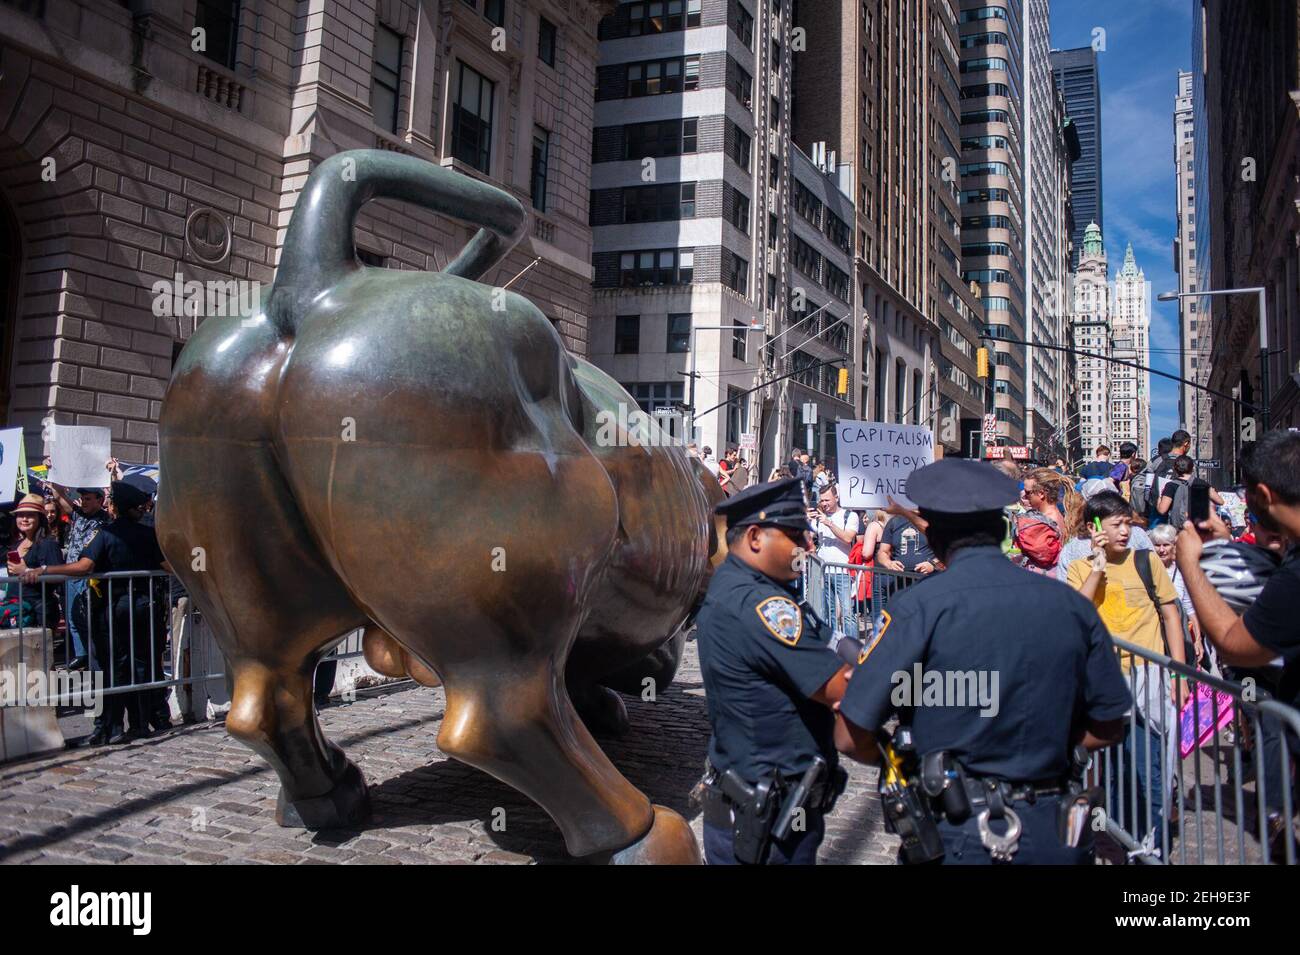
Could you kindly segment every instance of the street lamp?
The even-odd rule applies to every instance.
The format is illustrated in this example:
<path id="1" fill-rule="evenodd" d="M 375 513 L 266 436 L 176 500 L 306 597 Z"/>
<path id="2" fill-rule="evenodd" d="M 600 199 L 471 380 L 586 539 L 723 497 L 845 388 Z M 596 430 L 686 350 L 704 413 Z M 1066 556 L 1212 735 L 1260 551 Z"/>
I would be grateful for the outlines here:
<path id="1" fill-rule="evenodd" d="M 746 332 L 763 329 L 762 323 L 755 319 L 747 325 L 734 323 L 729 325 L 707 326 L 692 326 L 688 335 L 688 350 L 690 354 L 690 371 L 685 374 L 689 380 L 688 390 L 686 438 L 688 442 L 696 440 L 694 429 L 696 420 L 694 402 L 695 397 L 696 363 L 695 332 L 704 330 L 731 331 L 742 330 Z"/>
<path id="2" fill-rule="evenodd" d="M 1202 296 L 1211 296 L 1241 294 L 1257 294 L 1259 307 L 1260 379 L 1260 398 L 1255 407 L 1260 420 L 1260 430 L 1269 430 L 1269 398 L 1268 365 L 1269 345 L 1268 340 L 1266 291 L 1265 287 L 1247 287 L 1243 288 L 1189 292 L 1165 292 L 1157 296 L 1157 301 L 1175 301 L 1185 298 L 1198 298 Z"/>

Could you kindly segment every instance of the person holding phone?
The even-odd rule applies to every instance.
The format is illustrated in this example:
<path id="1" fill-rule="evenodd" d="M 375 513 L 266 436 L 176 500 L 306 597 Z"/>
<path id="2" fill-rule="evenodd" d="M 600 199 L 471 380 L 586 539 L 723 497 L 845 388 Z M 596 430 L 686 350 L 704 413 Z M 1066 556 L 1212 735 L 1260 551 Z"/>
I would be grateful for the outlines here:
<path id="1" fill-rule="evenodd" d="M 62 563 L 62 554 L 57 539 L 50 535 L 46 527 L 46 516 L 43 498 L 37 494 L 26 494 L 13 511 L 14 521 L 18 534 L 18 542 L 7 552 L 7 571 L 10 578 L 19 577 L 30 568 L 53 562 Z M 38 586 L 21 588 L 14 582 L 6 585 L 1 619 L 4 626 L 47 627 L 52 630 L 57 627 L 59 616 L 57 586 L 42 587 Z M 42 608 L 42 594 L 44 590 L 44 604 Z"/>

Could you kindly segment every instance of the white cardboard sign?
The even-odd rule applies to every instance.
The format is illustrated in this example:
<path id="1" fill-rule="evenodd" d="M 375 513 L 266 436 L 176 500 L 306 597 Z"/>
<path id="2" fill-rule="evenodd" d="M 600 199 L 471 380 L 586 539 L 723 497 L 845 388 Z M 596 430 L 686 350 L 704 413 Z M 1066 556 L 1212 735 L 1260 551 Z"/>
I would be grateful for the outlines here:
<path id="1" fill-rule="evenodd" d="M 48 480 L 65 487 L 106 487 L 111 480 L 105 466 L 111 455 L 111 433 L 108 427 L 94 426 L 79 426 L 52 424 L 49 433 L 49 455 L 52 460 Z"/>
<path id="2" fill-rule="evenodd" d="M 906 481 L 913 471 L 934 461 L 934 440 L 932 430 L 923 426 L 861 421 L 840 420 L 836 422 L 838 484 L 842 506 L 858 509 L 872 509 L 888 507 L 890 496 L 900 504 L 913 506 L 906 494 Z"/>
<path id="3" fill-rule="evenodd" d="M 23 440 L 23 428 L 18 428 L 0 430 L 0 501 L 7 502 L 14 500 L 16 496 L 16 487 L 20 463 L 20 447 Z"/>

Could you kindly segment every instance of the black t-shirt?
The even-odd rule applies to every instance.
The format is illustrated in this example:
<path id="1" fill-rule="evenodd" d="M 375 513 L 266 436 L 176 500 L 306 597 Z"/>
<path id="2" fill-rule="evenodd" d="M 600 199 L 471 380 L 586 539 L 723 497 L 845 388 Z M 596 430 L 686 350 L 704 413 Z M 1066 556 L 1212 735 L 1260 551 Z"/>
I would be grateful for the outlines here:
<path id="1" fill-rule="evenodd" d="M 1176 499 L 1176 495 L 1179 488 L 1186 485 L 1187 481 L 1183 478 L 1172 477 L 1165 484 L 1160 495 L 1163 498 L 1167 497 L 1172 501 Z"/>
<path id="2" fill-rule="evenodd" d="M 890 545 L 892 552 L 892 558 L 902 563 L 906 571 L 914 571 L 920 562 L 934 562 L 935 556 L 924 534 L 913 525 L 904 517 L 894 517 L 886 524 L 880 543 Z"/>
<path id="3" fill-rule="evenodd" d="M 1295 611 L 1300 604 L 1300 544 L 1290 549 L 1279 568 L 1269 580 L 1256 600 L 1247 610 L 1243 618 L 1246 629 L 1257 642 L 1268 649 L 1276 652 L 1284 659 L 1284 669 L 1277 696 L 1280 701 L 1293 706 L 1300 704 L 1300 618 Z"/>
<path id="4" fill-rule="evenodd" d="M 120 518 L 102 527 L 80 555 L 94 560 L 94 571 L 106 573 L 115 571 L 160 570 L 164 557 L 159 546 L 154 528 L 126 519 Z"/>
<path id="5" fill-rule="evenodd" d="M 27 566 L 34 569 L 46 565 L 58 565 L 63 563 L 62 552 L 57 539 L 52 536 L 46 536 L 34 544 L 27 552 L 24 559 Z"/>

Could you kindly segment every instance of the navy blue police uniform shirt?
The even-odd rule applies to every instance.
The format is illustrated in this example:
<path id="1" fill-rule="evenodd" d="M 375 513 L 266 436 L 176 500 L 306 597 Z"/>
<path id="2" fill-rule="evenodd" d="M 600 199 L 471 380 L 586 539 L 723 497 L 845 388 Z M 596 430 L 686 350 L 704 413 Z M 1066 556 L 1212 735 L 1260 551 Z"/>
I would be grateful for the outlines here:
<path id="1" fill-rule="evenodd" d="M 1073 735 L 1088 720 L 1113 720 L 1128 713 L 1132 701 L 1109 635 L 1090 601 L 1060 582 L 1027 571 L 1009 562 L 996 546 L 958 549 L 945 571 L 917 582 L 891 600 L 878 636 L 863 650 L 840 707 L 841 715 L 864 730 L 877 731 L 895 711 L 911 726 L 918 754 L 948 750 L 970 773 L 1023 783 L 1058 778 L 1068 770 Z M 936 702 L 961 705 L 926 705 L 927 672 L 942 678 L 945 695 Z M 922 664 L 919 684 L 915 665 Z"/>
<path id="2" fill-rule="evenodd" d="M 709 749 L 709 761 L 719 771 L 733 769 L 750 785 L 774 771 L 784 776 L 802 774 L 819 754 L 833 767 L 838 760 L 833 741 L 834 713 L 826 706 L 811 699 L 843 666 L 843 661 L 826 645 L 829 633 L 813 615 L 802 612 L 792 591 L 729 554 L 714 574 L 698 616 L 697 642 L 712 734 Z"/>
<path id="3" fill-rule="evenodd" d="M 83 551 L 81 557 L 93 559 L 95 571 L 104 573 L 116 571 L 151 570 L 160 570 L 164 557 L 159 546 L 154 528 L 122 517 L 101 528 Z"/>
<path id="4" fill-rule="evenodd" d="M 1268 581 L 1255 601 L 1246 611 L 1243 622 L 1251 637 L 1264 647 L 1279 654 L 1284 662 L 1283 676 L 1277 694 L 1281 701 L 1293 706 L 1300 706 L 1300 623 L 1297 619 L 1296 609 L 1300 604 L 1300 545 L 1295 545 L 1287 552 L 1281 565 Z"/>

